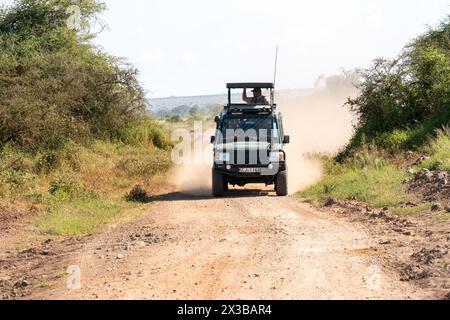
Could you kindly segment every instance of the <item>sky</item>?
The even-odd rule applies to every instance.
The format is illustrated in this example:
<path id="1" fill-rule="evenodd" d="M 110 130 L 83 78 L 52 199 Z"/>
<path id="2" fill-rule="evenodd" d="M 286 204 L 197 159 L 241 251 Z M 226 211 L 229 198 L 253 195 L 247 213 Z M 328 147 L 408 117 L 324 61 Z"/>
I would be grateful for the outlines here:
<path id="1" fill-rule="evenodd" d="M 316 0 L 312 1 L 294 0 L 188 0 L 107 0 L 108 11 L 102 14 L 102 19 L 108 26 L 95 41 L 103 50 L 126 59 L 140 70 L 140 80 L 151 98 L 173 96 L 184 96 L 223 93 L 227 82 L 257 82 L 273 81 L 276 44 L 280 46 L 277 79 L 277 88 L 282 89 L 312 87 L 318 76 L 336 74 L 342 69 L 368 67 L 371 61 L 379 57 L 395 57 L 408 42 L 425 31 L 428 26 L 434 26 L 450 13 L 450 0 Z"/>

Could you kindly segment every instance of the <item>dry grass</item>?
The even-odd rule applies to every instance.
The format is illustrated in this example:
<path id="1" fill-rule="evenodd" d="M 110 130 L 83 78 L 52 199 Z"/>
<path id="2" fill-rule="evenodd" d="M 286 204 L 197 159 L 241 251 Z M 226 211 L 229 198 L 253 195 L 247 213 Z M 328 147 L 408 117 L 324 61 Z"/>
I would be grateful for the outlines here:
<path id="1" fill-rule="evenodd" d="M 404 202 L 411 200 L 412 197 L 407 192 L 403 181 L 408 177 L 407 173 L 390 165 L 381 165 L 378 167 L 365 167 L 361 168 L 353 167 L 342 167 L 338 170 L 326 173 L 322 180 L 317 184 L 300 193 L 300 195 L 310 202 L 324 202 L 331 198 L 337 200 L 356 200 L 366 202 L 372 206 L 378 208 L 386 206 L 396 206 Z"/>
<path id="2" fill-rule="evenodd" d="M 11 151 L 2 154 L 3 165 L 0 169 L 0 178 L 2 182 L 0 193 L 1 204 L 5 207 L 27 209 L 33 207 L 42 212 L 32 223 L 39 233 L 57 235 L 82 235 L 94 233 L 97 229 L 105 225 L 110 221 L 135 212 L 140 206 L 126 200 L 125 196 L 135 185 L 139 185 L 149 193 L 156 191 L 164 181 L 163 177 L 171 165 L 169 151 L 158 148 L 152 145 L 129 145 L 99 141 L 95 141 L 87 146 L 71 144 L 64 149 L 50 155 L 40 154 L 32 156 Z M 47 163 L 41 159 L 54 159 Z"/>
<path id="3" fill-rule="evenodd" d="M 418 214 L 426 212 L 430 210 L 432 206 L 430 203 L 425 203 L 414 207 L 404 207 L 392 208 L 390 211 L 393 215 L 401 217 Z"/>

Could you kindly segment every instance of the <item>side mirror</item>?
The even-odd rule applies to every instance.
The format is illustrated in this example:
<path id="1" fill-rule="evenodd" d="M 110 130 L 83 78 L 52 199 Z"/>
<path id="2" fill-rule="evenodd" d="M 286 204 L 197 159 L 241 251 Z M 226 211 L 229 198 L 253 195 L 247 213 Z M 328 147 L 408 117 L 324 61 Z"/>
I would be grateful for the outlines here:
<path id="1" fill-rule="evenodd" d="M 214 144 L 216 139 L 215 136 L 211 136 L 210 142 L 212 143 L 210 144 Z"/>
<path id="2" fill-rule="evenodd" d="M 290 142 L 290 136 L 286 135 L 285 135 L 283 140 L 283 144 L 289 144 Z"/>
<path id="3" fill-rule="evenodd" d="M 217 123 L 220 123 L 221 121 L 221 120 L 219 116 L 216 116 L 214 120 L 216 124 Z"/>

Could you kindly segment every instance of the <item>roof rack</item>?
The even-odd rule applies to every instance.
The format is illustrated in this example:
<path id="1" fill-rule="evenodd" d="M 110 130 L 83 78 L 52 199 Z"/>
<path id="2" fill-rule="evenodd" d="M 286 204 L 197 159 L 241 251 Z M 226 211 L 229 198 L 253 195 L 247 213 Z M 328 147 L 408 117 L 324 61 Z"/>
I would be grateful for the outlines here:
<path id="1" fill-rule="evenodd" d="M 238 89 L 251 88 L 256 89 L 254 88 L 267 89 L 274 89 L 274 84 L 272 83 L 252 82 L 250 83 L 228 83 L 227 85 L 227 89 Z"/>
<path id="2" fill-rule="evenodd" d="M 233 105 L 228 105 L 226 109 L 227 113 L 264 113 L 273 112 L 275 108 L 275 106 L 265 105 L 243 104 L 231 104 Z"/>

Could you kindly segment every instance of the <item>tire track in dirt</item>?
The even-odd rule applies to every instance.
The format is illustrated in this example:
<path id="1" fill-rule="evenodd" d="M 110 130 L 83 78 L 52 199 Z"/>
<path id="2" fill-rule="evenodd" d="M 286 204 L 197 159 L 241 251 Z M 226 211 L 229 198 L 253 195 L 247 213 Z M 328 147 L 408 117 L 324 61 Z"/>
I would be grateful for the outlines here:
<path id="1" fill-rule="evenodd" d="M 149 211 L 138 220 L 103 234 L 92 240 L 95 245 L 85 247 L 98 249 L 86 250 L 72 260 L 73 265 L 82 260 L 82 288 L 78 290 L 68 290 L 63 281 L 53 288 L 39 291 L 32 298 L 73 299 L 98 298 L 103 299 L 398 299 L 425 298 L 430 296 L 409 284 L 401 282 L 396 273 L 381 266 L 381 251 L 376 254 L 366 254 L 375 242 L 360 225 L 317 212 L 293 198 L 277 198 L 270 192 L 257 196 L 253 190 L 233 190 L 224 199 L 215 199 L 205 196 L 193 196 L 174 193 L 163 196 L 149 207 Z M 142 246 L 136 246 L 122 235 L 134 232 L 149 224 L 151 231 L 163 241 Z M 116 251 L 105 245 L 112 238 L 122 239 L 121 247 Z"/>

